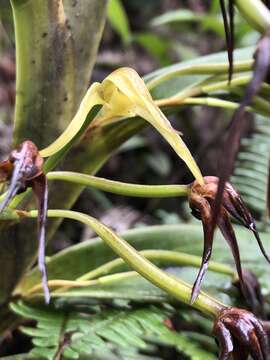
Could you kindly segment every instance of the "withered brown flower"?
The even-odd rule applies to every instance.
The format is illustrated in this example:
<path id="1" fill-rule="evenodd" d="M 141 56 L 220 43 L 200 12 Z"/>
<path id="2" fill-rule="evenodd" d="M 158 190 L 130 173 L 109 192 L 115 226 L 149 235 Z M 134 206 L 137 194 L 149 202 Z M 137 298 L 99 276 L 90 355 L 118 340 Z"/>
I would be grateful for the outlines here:
<path id="1" fill-rule="evenodd" d="M 4 200 L 0 205 L 0 213 L 8 205 L 15 195 L 24 191 L 29 187 L 32 188 L 38 203 L 38 238 L 39 242 L 38 261 L 38 265 L 42 275 L 42 280 L 46 303 L 48 303 L 50 299 L 49 291 L 47 283 L 47 278 L 45 262 L 45 227 L 47 210 L 48 194 L 47 180 L 43 170 L 43 166 L 44 160 L 39 154 L 37 147 L 33 142 L 26 140 L 10 153 L 10 155 L 8 159 L 0 163 L 0 182 L 9 182 L 7 194 Z"/>
<path id="2" fill-rule="evenodd" d="M 230 215 L 236 219 L 254 233 L 260 248 L 267 261 L 270 262 L 269 258 L 265 251 L 256 228 L 255 221 L 238 193 L 230 183 L 226 182 L 222 200 L 220 213 L 217 220 L 217 224 L 230 247 L 233 255 L 243 294 L 248 298 L 249 296 L 249 292 L 245 283 L 241 266 L 240 255 L 237 240 L 229 216 Z M 189 202 L 193 215 L 202 221 L 204 233 L 204 246 L 201 266 L 199 272 L 192 289 L 191 303 L 193 303 L 196 299 L 200 290 L 202 280 L 206 272 L 211 255 L 213 242 L 212 225 L 212 217 L 215 198 L 218 190 L 219 178 L 212 176 L 208 176 L 203 178 L 205 182 L 203 186 L 196 181 L 191 184 L 191 188 L 189 196 Z"/>
<path id="3" fill-rule="evenodd" d="M 220 312 L 214 324 L 213 332 L 218 341 L 221 350 L 219 356 L 219 360 L 228 360 L 232 354 L 235 360 L 247 360 L 249 355 L 256 360 L 270 360 L 270 350 L 268 337 L 263 325 L 256 317 L 253 313 L 242 309 L 234 308 L 226 308 Z"/>

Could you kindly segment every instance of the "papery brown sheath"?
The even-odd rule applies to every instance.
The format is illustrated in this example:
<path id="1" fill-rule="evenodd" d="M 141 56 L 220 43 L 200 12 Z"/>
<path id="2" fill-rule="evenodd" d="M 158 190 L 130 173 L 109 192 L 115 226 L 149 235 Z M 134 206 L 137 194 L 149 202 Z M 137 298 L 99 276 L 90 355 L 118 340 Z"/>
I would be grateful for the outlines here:
<path id="1" fill-rule="evenodd" d="M 262 324 L 253 313 L 242 309 L 234 308 L 226 308 L 220 312 L 214 324 L 213 332 L 218 341 L 221 351 L 220 349 L 219 360 L 228 360 L 232 354 L 234 360 L 247 360 L 249 355 L 255 360 L 270 360 L 270 350 L 268 336 Z"/>
<path id="2" fill-rule="evenodd" d="M 42 282 L 46 303 L 49 303 L 50 299 L 49 289 L 47 283 L 47 277 L 45 261 L 45 228 L 47 212 L 48 192 L 47 180 L 43 170 L 43 166 L 44 160 L 39 154 L 37 147 L 33 142 L 28 140 L 20 144 L 16 149 L 12 151 L 8 159 L 0 163 L 0 182 L 4 182 L 8 181 L 9 185 L 5 199 L 0 205 L 0 213 L 8 205 L 16 194 L 23 192 L 29 187 L 32 188 L 36 198 L 38 206 L 38 239 L 39 243 L 38 260 L 38 265 L 42 275 Z"/>
<path id="3" fill-rule="evenodd" d="M 254 233 L 260 248 L 267 261 L 270 262 L 270 259 L 266 253 L 257 231 L 254 219 L 245 205 L 241 197 L 231 184 L 226 181 L 225 190 L 222 198 L 221 205 L 220 215 L 217 220 L 217 224 L 221 232 L 231 249 L 234 259 L 242 291 L 247 300 L 252 303 L 251 293 L 245 283 L 242 270 L 239 250 L 236 237 L 230 220 L 229 215 L 235 218 Z M 219 184 L 219 178 L 212 176 L 204 177 L 204 186 L 195 181 L 190 185 L 189 202 L 193 215 L 202 221 L 204 234 L 204 246 L 201 266 L 192 290 L 191 303 L 195 302 L 200 290 L 202 281 L 208 266 L 209 261 L 212 253 L 213 239 L 213 235 L 211 231 L 213 208 Z"/>

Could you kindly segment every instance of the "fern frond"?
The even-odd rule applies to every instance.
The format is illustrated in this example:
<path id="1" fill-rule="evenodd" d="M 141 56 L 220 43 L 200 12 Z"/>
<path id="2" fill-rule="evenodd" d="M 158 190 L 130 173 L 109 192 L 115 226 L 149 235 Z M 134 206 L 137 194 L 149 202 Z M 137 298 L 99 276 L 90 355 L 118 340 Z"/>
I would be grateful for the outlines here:
<path id="1" fill-rule="evenodd" d="M 244 200 L 251 209 L 258 213 L 259 217 L 262 222 L 266 222 L 266 199 L 268 170 L 268 165 L 270 146 L 270 120 L 262 116 L 256 115 L 254 122 L 254 131 L 251 137 L 244 137 L 241 143 L 241 149 L 238 156 L 234 173 L 232 177 L 232 182 L 236 187 L 243 197 Z"/>
<path id="2" fill-rule="evenodd" d="M 76 311 L 68 312 L 51 308 L 29 306 L 22 302 L 11 305 L 13 311 L 27 319 L 34 320 L 38 323 L 36 327 L 25 326 L 21 328 L 24 333 L 32 337 L 34 347 L 30 354 L 41 359 L 54 360 L 60 353 L 63 359 L 84 359 L 88 358 L 99 359 L 148 360 L 161 358 L 154 356 L 158 345 L 173 347 L 180 353 L 193 360 L 216 359 L 211 353 L 201 348 L 199 342 L 175 331 L 170 330 L 165 324 L 165 320 L 172 314 L 172 310 L 150 306 L 139 308 L 119 310 L 107 309 L 90 314 L 81 313 L 80 309 Z"/>

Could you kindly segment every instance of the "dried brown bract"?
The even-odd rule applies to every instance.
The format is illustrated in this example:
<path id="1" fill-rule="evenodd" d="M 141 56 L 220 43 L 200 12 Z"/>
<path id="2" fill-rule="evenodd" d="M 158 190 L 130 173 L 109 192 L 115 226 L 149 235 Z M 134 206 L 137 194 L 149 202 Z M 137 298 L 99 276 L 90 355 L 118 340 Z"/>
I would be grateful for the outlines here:
<path id="1" fill-rule="evenodd" d="M 270 262 L 270 260 L 265 251 L 256 228 L 255 221 L 238 193 L 230 183 L 226 182 L 221 204 L 221 208 L 220 213 L 217 219 L 217 224 L 230 247 L 234 258 L 242 291 L 248 300 L 249 294 L 246 287 L 241 266 L 240 255 L 235 233 L 231 224 L 229 215 L 233 216 L 246 227 L 253 232 L 257 240 L 261 250 L 268 262 Z M 203 177 L 205 182 L 203 186 L 196 181 L 191 186 L 189 201 L 190 206 L 193 215 L 202 221 L 204 233 L 204 246 L 201 266 L 192 290 L 191 303 L 193 303 L 196 299 L 200 290 L 202 280 L 206 272 L 211 255 L 213 242 L 212 223 L 213 210 L 219 183 L 219 178 L 212 176 Z"/>
<path id="2" fill-rule="evenodd" d="M 20 144 L 16 149 L 12 151 L 8 159 L 0 163 L 0 182 L 9 182 L 9 185 L 5 199 L 0 205 L 0 213 L 7 206 L 16 194 L 23 192 L 29 187 L 32 188 L 37 200 L 39 213 L 38 218 L 38 233 L 39 245 L 38 262 L 39 268 L 42 274 L 42 280 L 46 301 L 48 304 L 50 298 L 49 291 L 47 284 L 47 279 L 45 261 L 45 227 L 47 210 L 48 194 L 47 180 L 43 170 L 43 166 L 44 160 L 39 154 L 37 147 L 33 142 L 28 140 Z"/>
<path id="3" fill-rule="evenodd" d="M 253 313 L 242 309 L 234 308 L 225 308 L 219 315 L 214 324 L 213 332 L 218 341 L 221 351 L 220 349 L 219 360 L 228 360 L 232 354 L 234 359 L 239 360 L 247 360 L 249 355 L 256 360 L 270 360 L 270 350 L 268 336 L 262 324 Z"/>

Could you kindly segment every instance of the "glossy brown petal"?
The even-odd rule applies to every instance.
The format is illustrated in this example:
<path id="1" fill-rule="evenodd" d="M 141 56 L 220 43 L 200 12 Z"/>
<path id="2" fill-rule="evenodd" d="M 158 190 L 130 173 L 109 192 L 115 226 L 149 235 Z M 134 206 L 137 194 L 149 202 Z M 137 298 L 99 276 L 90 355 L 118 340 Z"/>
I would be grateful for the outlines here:
<path id="1" fill-rule="evenodd" d="M 234 8 L 233 1 L 231 0 L 228 1 L 228 17 L 225 4 L 224 0 L 220 0 L 220 4 L 221 10 L 224 26 L 225 34 L 227 49 L 229 65 L 229 69 L 228 74 L 229 78 L 229 82 L 231 81 L 233 73 L 233 62 L 234 40 Z"/>
<path id="2" fill-rule="evenodd" d="M 236 345 L 235 343 L 233 355 L 233 360 L 248 360 L 249 354 L 247 350 L 246 352 L 246 347 L 244 346 L 242 346 L 237 343 Z"/>
<path id="3" fill-rule="evenodd" d="M 250 306 L 252 310 L 256 309 L 261 313 L 263 309 L 263 302 L 260 290 L 260 287 L 255 275 L 246 270 L 243 272 L 241 264 L 240 254 L 238 245 L 236 237 L 233 228 L 226 210 L 222 209 L 221 215 L 218 221 L 218 225 L 222 234 L 229 245 L 231 249 L 234 259 L 236 266 L 238 276 L 239 286 L 242 294 L 246 301 Z"/>
<path id="4" fill-rule="evenodd" d="M 231 352 L 232 354 L 233 348 L 233 341 L 232 336 L 226 326 L 220 321 L 214 325 L 214 333 L 218 341 L 220 348 L 219 359 L 221 360 L 225 360 L 229 359 Z"/>
<path id="5" fill-rule="evenodd" d="M 262 253 L 267 261 L 270 263 L 270 259 L 266 252 L 263 245 L 256 227 L 256 223 L 247 207 L 245 205 L 241 197 L 238 193 L 233 187 L 232 185 L 227 182 L 225 186 L 225 190 L 223 198 L 223 205 L 230 214 L 234 217 L 247 228 L 252 231 L 256 239 Z"/>
<path id="6" fill-rule="evenodd" d="M 211 222 L 211 209 L 209 204 L 206 199 L 202 198 L 199 196 L 193 195 L 192 199 L 190 202 L 190 206 L 198 215 L 199 213 L 203 225 L 204 237 L 204 246 L 201 265 L 196 279 L 193 286 L 192 291 L 190 303 L 194 303 L 200 291 L 202 281 L 208 267 L 209 259 L 210 261 L 212 251 L 213 239 L 209 236 L 210 232 L 209 233 Z"/>
<path id="7" fill-rule="evenodd" d="M 242 271 L 240 255 L 239 249 L 235 234 L 228 215 L 226 211 L 227 210 L 222 209 L 222 211 L 221 215 L 218 220 L 218 225 L 222 234 L 229 245 L 231 249 L 234 259 L 236 266 L 238 277 L 239 277 L 240 285 L 244 295 L 246 295 L 245 283 L 244 282 Z"/>
<path id="8" fill-rule="evenodd" d="M 245 349 L 244 353 L 242 358 L 246 358 L 247 353 L 255 360 L 270 360 L 270 352 L 269 343 L 266 331 L 265 331 L 261 322 L 252 313 L 242 309 L 234 308 L 225 308 L 219 315 L 215 322 L 213 331 L 219 342 L 221 349 L 219 359 L 225 360 L 229 358 L 229 355 L 236 355 L 239 359 L 241 355 L 239 352 L 239 348 Z"/>

